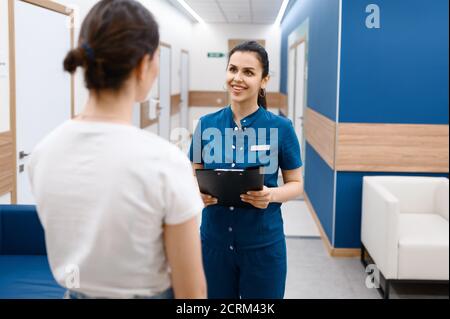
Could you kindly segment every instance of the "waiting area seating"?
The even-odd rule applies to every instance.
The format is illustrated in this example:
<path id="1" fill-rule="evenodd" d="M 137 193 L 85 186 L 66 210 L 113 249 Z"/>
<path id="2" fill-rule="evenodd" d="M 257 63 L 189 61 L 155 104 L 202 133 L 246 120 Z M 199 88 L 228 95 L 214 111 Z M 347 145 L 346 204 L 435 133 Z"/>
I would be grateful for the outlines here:
<path id="1" fill-rule="evenodd" d="M 362 223 L 361 231 L 362 249 L 361 259 L 366 266 L 366 252 L 376 265 L 381 275 L 381 288 L 385 298 L 389 298 L 391 284 L 396 281 L 409 282 L 448 283 L 449 277 L 449 182 L 448 178 L 424 177 L 396 176 L 365 176 L 363 184 Z"/>
<path id="2" fill-rule="evenodd" d="M 52 276 L 48 262 L 46 253 L 44 232 L 38 218 L 35 206 L 11 205 L 0 205 L 0 299 L 40 299 L 55 298 L 59 299 L 63 298 L 65 289 L 59 286 Z"/>

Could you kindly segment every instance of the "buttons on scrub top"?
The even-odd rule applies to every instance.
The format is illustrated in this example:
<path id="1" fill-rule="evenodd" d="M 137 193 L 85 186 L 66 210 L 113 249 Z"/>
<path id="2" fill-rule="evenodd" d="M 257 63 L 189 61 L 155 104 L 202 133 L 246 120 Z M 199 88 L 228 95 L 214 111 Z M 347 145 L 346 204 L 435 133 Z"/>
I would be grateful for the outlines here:
<path id="1" fill-rule="evenodd" d="M 232 206 L 230 207 L 229 208 L 230 211 L 234 211 L 235 208 Z"/>
<path id="2" fill-rule="evenodd" d="M 228 229 L 229 232 L 232 232 L 233 230 L 232 226 L 231 228 L 230 226 Z"/>
<path id="3" fill-rule="evenodd" d="M 231 245 L 230 244 L 229 249 L 233 251 L 234 249 L 235 248 Z"/>

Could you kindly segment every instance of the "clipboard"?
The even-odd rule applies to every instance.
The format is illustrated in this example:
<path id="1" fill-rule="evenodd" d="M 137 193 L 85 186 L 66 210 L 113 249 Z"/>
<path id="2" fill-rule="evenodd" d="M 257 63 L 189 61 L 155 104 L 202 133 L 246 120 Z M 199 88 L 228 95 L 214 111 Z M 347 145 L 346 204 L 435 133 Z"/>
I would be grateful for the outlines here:
<path id="1" fill-rule="evenodd" d="M 263 167 L 259 166 L 245 169 L 196 169 L 196 175 L 201 193 L 210 195 L 218 199 L 218 205 L 249 208 L 255 208 L 251 204 L 243 202 L 240 197 L 241 194 L 245 194 L 249 191 L 258 191 L 263 189 L 264 181 Z"/>

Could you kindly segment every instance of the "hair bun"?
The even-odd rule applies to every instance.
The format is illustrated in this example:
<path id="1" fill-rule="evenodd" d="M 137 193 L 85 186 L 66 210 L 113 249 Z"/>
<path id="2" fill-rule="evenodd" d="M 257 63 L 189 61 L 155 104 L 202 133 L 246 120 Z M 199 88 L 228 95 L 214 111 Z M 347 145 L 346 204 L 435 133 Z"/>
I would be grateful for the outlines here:
<path id="1" fill-rule="evenodd" d="M 96 91 L 107 90 L 117 91 L 121 89 L 126 81 L 132 75 L 132 71 L 138 67 L 143 58 L 147 55 L 153 57 L 159 45 L 159 32 L 158 25 L 154 17 L 150 12 L 141 2 L 133 0 L 102 0 L 97 2 L 88 13 L 82 24 L 78 41 L 78 48 L 69 52 L 64 61 L 64 69 L 72 74 L 79 66 L 83 67 L 84 82 L 87 89 Z"/>
<path id="2" fill-rule="evenodd" d="M 71 50 L 67 55 L 64 61 L 64 70 L 72 74 L 75 72 L 78 67 L 83 65 L 84 58 L 84 54 L 80 48 L 76 48 L 78 49 Z"/>

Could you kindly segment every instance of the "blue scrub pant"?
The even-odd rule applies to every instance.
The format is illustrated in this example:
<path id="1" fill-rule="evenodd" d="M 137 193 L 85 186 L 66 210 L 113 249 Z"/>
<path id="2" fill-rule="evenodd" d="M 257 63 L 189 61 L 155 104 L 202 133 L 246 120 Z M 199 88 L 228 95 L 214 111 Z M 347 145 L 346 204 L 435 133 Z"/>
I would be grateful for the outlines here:
<path id="1" fill-rule="evenodd" d="M 283 299 L 284 295 L 287 270 L 286 241 L 283 239 L 276 243 L 262 248 L 237 250 L 239 249 L 229 250 L 219 249 L 209 246 L 207 242 L 203 242 L 202 247 L 204 269 L 207 281 L 208 293 L 208 299 Z"/>

